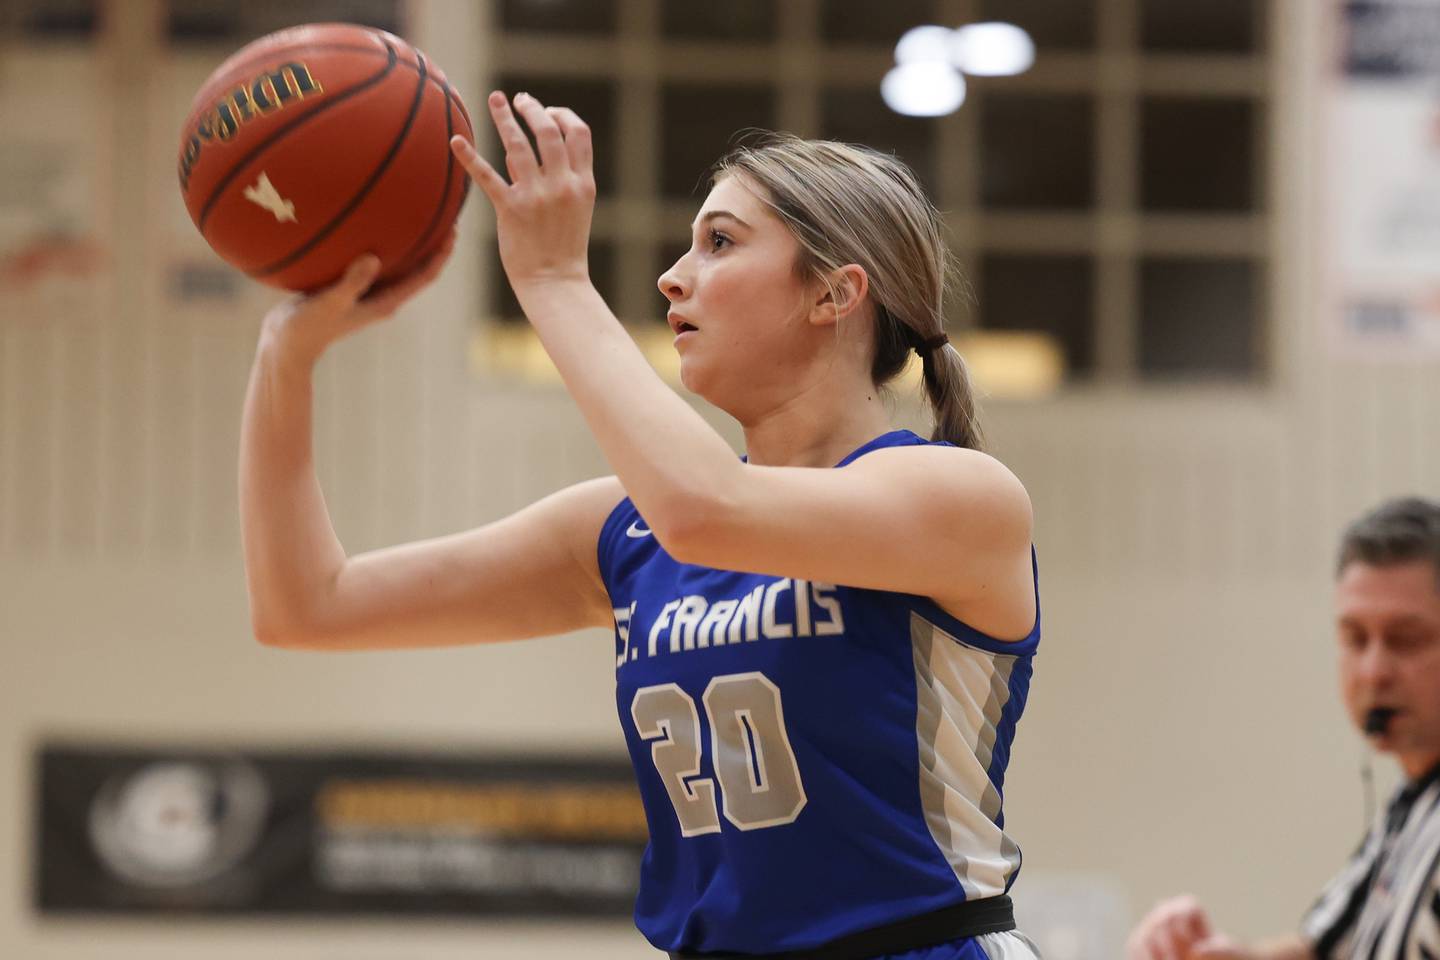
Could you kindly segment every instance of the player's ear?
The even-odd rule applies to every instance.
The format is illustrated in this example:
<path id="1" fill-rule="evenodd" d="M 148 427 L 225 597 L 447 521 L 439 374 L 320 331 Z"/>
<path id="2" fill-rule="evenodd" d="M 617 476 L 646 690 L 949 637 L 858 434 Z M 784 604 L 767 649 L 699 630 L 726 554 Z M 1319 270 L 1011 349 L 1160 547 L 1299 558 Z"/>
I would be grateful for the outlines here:
<path id="1" fill-rule="evenodd" d="M 862 266 L 851 263 L 829 272 L 817 282 L 810 322 L 816 325 L 831 325 L 850 314 L 863 303 L 868 293 L 868 276 Z"/>

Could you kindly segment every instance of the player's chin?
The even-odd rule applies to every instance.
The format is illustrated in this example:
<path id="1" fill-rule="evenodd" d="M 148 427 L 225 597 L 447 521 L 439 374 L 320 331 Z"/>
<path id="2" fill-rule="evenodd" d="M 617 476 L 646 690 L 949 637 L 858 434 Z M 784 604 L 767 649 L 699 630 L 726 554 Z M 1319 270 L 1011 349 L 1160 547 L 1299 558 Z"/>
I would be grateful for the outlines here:
<path id="1" fill-rule="evenodd" d="M 679 380 L 682 386 L 689 392 L 698 396 L 705 397 L 704 386 L 707 380 L 702 371 L 698 371 L 696 363 L 682 355 L 679 367 Z"/>
<path id="2" fill-rule="evenodd" d="M 714 379 L 713 363 L 708 360 L 703 352 L 695 350 L 691 343 L 677 349 L 679 362 L 678 368 L 680 381 L 687 390 L 703 395 L 704 387 Z"/>

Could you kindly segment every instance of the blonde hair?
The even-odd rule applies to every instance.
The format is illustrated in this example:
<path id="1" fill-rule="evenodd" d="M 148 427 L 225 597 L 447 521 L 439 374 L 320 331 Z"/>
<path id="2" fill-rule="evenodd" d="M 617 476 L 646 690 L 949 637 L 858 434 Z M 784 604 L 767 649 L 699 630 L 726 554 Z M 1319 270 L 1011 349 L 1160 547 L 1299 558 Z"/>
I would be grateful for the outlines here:
<path id="1" fill-rule="evenodd" d="M 948 441 L 962 447 L 980 449 L 983 442 L 968 373 L 959 352 L 947 343 L 929 350 L 922 345 L 944 334 L 943 300 L 955 272 L 944 237 L 940 216 L 909 168 L 895 157 L 861 146 L 829 141 L 803 139 L 789 134 L 762 132 L 757 139 L 733 149 L 712 168 L 711 185 L 734 174 L 763 189 L 760 198 L 790 230 L 802 248 L 797 269 L 827 282 L 830 273 L 853 262 L 865 270 L 875 311 L 875 352 L 870 376 L 878 387 L 900 375 L 914 349 L 922 356 L 924 388 L 935 420 L 932 439 Z"/>

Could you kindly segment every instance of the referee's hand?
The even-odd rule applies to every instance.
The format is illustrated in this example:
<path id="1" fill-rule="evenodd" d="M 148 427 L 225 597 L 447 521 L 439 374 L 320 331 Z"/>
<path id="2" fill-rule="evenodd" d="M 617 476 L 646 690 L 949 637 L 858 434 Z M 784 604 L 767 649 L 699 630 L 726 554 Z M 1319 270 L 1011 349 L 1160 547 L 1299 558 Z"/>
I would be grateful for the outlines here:
<path id="1" fill-rule="evenodd" d="M 1126 960 L 1251 960 L 1252 953 L 1225 935 L 1214 930 L 1207 913 L 1196 898 L 1186 895 L 1159 902 L 1138 924 L 1127 941 Z"/>

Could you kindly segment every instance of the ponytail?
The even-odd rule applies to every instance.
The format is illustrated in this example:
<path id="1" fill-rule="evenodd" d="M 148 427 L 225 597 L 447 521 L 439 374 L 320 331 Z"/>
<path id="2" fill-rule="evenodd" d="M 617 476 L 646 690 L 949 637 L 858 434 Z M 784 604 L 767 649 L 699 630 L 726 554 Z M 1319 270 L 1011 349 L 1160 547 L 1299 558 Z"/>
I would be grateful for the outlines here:
<path id="1" fill-rule="evenodd" d="M 958 350 L 946 343 L 933 349 L 921 350 L 924 389 L 933 413 L 934 427 L 931 439 L 947 441 L 965 449 L 983 450 L 983 439 L 968 371 Z"/>

